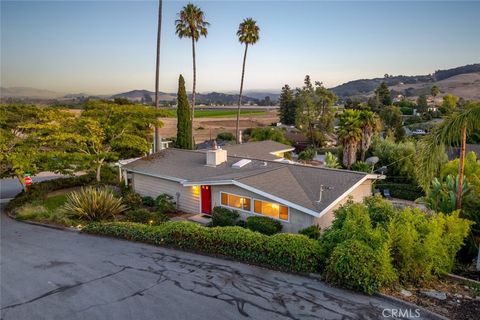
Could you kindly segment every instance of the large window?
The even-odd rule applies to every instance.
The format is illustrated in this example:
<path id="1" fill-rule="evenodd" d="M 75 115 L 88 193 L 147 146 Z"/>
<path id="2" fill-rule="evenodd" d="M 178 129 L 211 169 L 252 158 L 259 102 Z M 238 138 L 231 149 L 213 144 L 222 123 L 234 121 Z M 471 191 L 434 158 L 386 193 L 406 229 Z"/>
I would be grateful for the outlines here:
<path id="1" fill-rule="evenodd" d="M 221 195 L 221 203 L 222 205 L 240 209 L 247 211 L 251 211 L 251 199 L 247 197 L 244 197 L 226 193 L 222 192 Z"/>
<path id="2" fill-rule="evenodd" d="M 288 212 L 288 207 L 275 203 L 264 201 L 258 200 L 254 200 L 254 211 L 255 213 L 265 215 L 276 219 L 287 220 L 288 220 L 289 217 Z"/>

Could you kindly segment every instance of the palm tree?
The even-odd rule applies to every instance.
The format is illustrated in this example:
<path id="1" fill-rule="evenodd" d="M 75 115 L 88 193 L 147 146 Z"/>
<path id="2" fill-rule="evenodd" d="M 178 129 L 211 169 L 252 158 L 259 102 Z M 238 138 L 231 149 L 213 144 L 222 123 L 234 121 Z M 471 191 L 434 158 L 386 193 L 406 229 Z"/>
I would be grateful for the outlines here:
<path id="1" fill-rule="evenodd" d="M 181 38 L 191 38 L 192 44 L 193 72 L 192 106 L 191 107 L 192 136 L 192 146 L 194 146 L 193 126 L 194 116 L 195 102 L 196 90 L 195 92 L 196 84 L 196 65 L 195 44 L 199 39 L 202 36 L 206 37 L 208 33 L 207 27 L 211 24 L 204 20 L 204 13 L 200 8 L 191 3 L 190 3 L 183 7 L 179 14 L 179 19 L 175 20 L 176 28 L 176 34 Z"/>
<path id="2" fill-rule="evenodd" d="M 428 190 L 432 181 L 439 171 L 443 162 L 440 159 L 444 158 L 445 150 L 445 146 L 449 146 L 460 145 L 460 149 L 458 175 L 459 179 L 457 186 L 456 201 L 456 209 L 462 208 L 462 193 L 464 181 L 465 149 L 467 135 L 473 132 L 475 129 L 480 127 L 480 104 L 476 103 L 466 107 L 465 111 L 453 114 L 450 116 L 421 141 L 417 164 L 417 175 L 419 182 L 425 190 Z"/>
<path id="3" fill-rule="evenodd" d="M 240 91 L 238 101 L 238 105 L 236 127 L 236 142 L 238 145 L 240 139 L 239 134 L 239 127 L 241 103 L 243 87 L 245 68 L 248 46 L 256 43 L 259 39 L 259 34 L 260 28 L 256 25 L 256 21 L 251 18 L 246 18 L 239 25 L 237 33 L 238 38 L 240 43 L 245 44 L 245 48 L 243 62 L 241 80 Z"/>
<path id="4" fill-rule="evenodd" d="M 379 116 L 374 112 L 366 110 L 360 112 L 360 117 L 361 125 L 363 133 L 361 143 L 361 161 L 365 161 L 365 157 L 366 153 L 370 147 L 373 135 L 380 130 L 381 126 L 381 122 Z"/>
<path id="5" fill-rule="evenodd" d="M 356 161 L 356 156 L 358 145 L 362 138 L 362 133 L 360 117 L 360 112 L 357 110 L 348 109 L 343 112 L 339 117 L 339 123 L 338 140 L 342 143 L 343 147 L 343 166 L 349 169 Z"/>
<path id="6" fill-rule="evenodd" d="M 158 23 L 157 37 L 156 50 L 156 62 L 155 85 L 155 106 L 158 110 L 159 106 L 159 93 L 158 95 L 159 87 L 159 75 L 160 53 L 161 28 L 162 16 L 162 8 L 163 0 L 159 0 Z M 154 152 L 158 152 L 161 148 L 161 140 L 160 138 L 159 127 L 155 125 L 154 142 Z"/>

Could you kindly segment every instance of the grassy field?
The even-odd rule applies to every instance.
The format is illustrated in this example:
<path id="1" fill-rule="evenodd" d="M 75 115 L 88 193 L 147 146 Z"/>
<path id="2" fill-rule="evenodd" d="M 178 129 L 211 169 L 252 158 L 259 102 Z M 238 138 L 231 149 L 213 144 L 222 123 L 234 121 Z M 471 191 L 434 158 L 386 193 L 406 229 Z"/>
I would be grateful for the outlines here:
<path id="1" fill-rule="evenodd" d="M 235 117 L 237 113 L 237 110 L 228 110 L 222 109 L 224 110 L 195 110 L 195 118 L 206 118 L 227 117 Z M 241 112 L 241 116 L 251 116 L 266 115 L 267 113 L 266 111 L 252 110 L 242 110 Z M 176 111 L 173 111 L 173 116 L 176 117 Z"/>

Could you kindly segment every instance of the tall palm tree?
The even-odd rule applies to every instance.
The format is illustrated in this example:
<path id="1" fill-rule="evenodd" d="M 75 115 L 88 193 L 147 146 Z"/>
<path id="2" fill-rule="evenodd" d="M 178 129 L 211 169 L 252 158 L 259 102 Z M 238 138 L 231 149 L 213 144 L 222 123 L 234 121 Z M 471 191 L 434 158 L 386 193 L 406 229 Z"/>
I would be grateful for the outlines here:
<path id="1" fill-rule="evenodd" d="M 193 72 L 193 78 L 192 101 L 191 109 L 192 135 L 192 146 L 194 146 L 193 126 L 194 116 L 196 90 L 196 65 L 195 44 L 201 36 L 207 37 L 208 32 L 207 28 L 210 24 L 204 19 L 204 12 L 194 4 L 190 3 L 185 6 L 182 9 L 179 13 L 179 19 L 175 20 L 176 28 L 176 33 L 179 38 L 190 38 L 192 43 Z"/>
<path id="2" fill-rule="evenodd" d="M 362 110 L 359 116 L 363 133 L 361 141 L 361 161 L 365 161 L 365 157 L 366 153 L 370 147 L 373 135 L 380 130 L 381 126 L 381 122 L 379 116 L 374 112 L 366 110 Z"/>
<path id="3" fill-rule="evenodd" d="M 251 18 L 246 18 L 239 25 L 237 33 L 238 38 L 240 43 L 245 44 L 245 48 L 243 62 L 241 80 L 240 91 L 238 101 L 238 105 L 236 127 L 236 143 L 238 144 L 240 140 L 239 131 L 240 112 L 243 87 L 245 68 L 248 46 L 256 43 L 259 39 L 259 34 L 260 28 L 256 25 L 256 21 Z"/>
<path id="4" fill-rule="evenodd" d="M 416 169 L 419 182 L 425 190 L 428 190 L 433 179 L 438 173 L 442 164 L 441 160 L 444 156 L 446 146 L 460 145 L 460 149 L 458 175 L 459 179 L 457 186 L 456 201 L 456 209 L 462 208 L 462 193 L 464 181 L 465 150 L 467 135 L 473 132 L 473 130 L 480 127 L 480 104 L 476 103 L 466 107 L 465 111 L 453 114 L 438 126 L 428 135 L 422 139 L 418 156 Z"/>
<path id="5" fill-rule="evenodd" d="M 160 53 L 161 32 L 162 16 L 162 8 L 163 0 L 159 0 L 158 23 L 157 37 L 156 50 L 156 62 L 155 85 L 155 106 L 158 110 L 159 106 L 159 75 Z M 159 130 L 159 126 L 155 126 L 154 139 L 154 152 L 158 152 L 161 148 L 161 142 Z"/>
<path id="6" fill-rule="evenodd" d="M 339 117 L 339 129 L 337 133 L 338 139 L 343 145 L 343 162 L 344 167 L 349 168 L 356 162 L 356 155 L 358 148 L 359 143 L 362 138 L 362 133 L 360 117 L 360 112 L 357 110 L 348 109 L 343 112 Z"/>

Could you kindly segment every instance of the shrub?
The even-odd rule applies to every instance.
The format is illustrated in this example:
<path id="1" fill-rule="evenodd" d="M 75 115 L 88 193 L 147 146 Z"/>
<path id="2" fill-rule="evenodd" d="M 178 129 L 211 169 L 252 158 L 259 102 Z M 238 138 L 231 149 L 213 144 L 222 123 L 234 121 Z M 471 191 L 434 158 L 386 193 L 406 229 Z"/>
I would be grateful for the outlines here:
<path id="1" fill-rule="evenodd" d="M 242 227 L 243 228 L 247 228 L 246 221 L 242 220 L 238 220 L 236 223 L 236 226 Z"/>
<path id="2" fill-rule="evenodd" d="M 140 208 L 143 204 L 143 200 L 141 196 L 137 193 L 133 191 L 129 190 L 125 192 L 122 192 L 122 200 L 125 205 L 132 209 Z"/>
<path id="3" fill-rule="evenodd" d="M 110 219 L 126 210 L 126 206 L 122 203 L 122 199 L 116 198 L 109 189 L 103 188 L 87 187 L 82 189 L 79 191 L 74 191 L 67 195 L 67 201 L 63 207 L 63 210 L 71 217 L 83 220 L 94 220 Z"/>
<path id="4" fill-rule="evenodd" d="M 390 258 L 387 246 L 374 249 L 362 240 L 350 239 L 339 244 L 334 250 L 328 262 L 326 273 L 326 278 L 329 282 L 341 285 L 347 288 L 361 291 L 370 294 L 375 293 L 379 288 L 395 279 L 395 274 L 390 262 Z"/>
<path id="5" fill-rule="evenodd" d="M 151 215 L 150 211 L 140 208 L 142 209 L 136 209 L 130 210 L 125 213 L 125 216 L 128 221 L 140 223 L 148 223 L 151 219 Z"/>
<path id="6" fill-rule="evenodd" d="M 321 233 L 321 229 L 320 227 L 316 225 L 312 225 L 299 231 L 299 234 L 302 234 L 310 238 L 311 239 L 318 240 L 320 237 Z"/>
<path id="7" fill-rule="evenodd" d="M 259 232 L 263 234 L 270 235 L 272 235 L 281 231 L 282 229 L 282 224 L 278 221 L 268 217 L 254 216 L 252 216 L 247 218 L 247 220 L 246 225 L 248 229 Z"/>
<path id="8" fill-rule="evenodd" d="M 151 224 L 156 225 L 158 225 L 165 222 L 169 220 L 169 218 L 167 214 L 160 212 L 156 211 L 156 212 L 151 213 Z"/>
<path id="9" fill-rule="evenodd" d="M 155 201 L 152 197 L 148 196 L 142 198 L 142 203 L 144 206 L 151 207 L 155 207 Z"/>
<path id="10" fill-rule="evenodd" d="M 398 212 L 389 227 L 389 232 L 391 239 L 391 249 L 394 263 L 394 267 L 398 270 L 400 280 L 403 282 L 411 282 L 416 283 L 423 280 L 428 280 L 451 271 L 453 267 L 456 255 L 469 231 L 470 221 L 460 218 L 458 210 L 450 215 L 438 214 L 428 217 L 421 211 L 417 209 L 407 208 Z"/>
<path id="11" fill-rule="evenodd" d="M 312 148 L 308 148 L 301 152 L 300 152 L 299 156 L 299 160 L 308 161 L 312 161 L 315 156 L 316 150 Z"/>
<path id="12" fill-rule="evenodd" d="M 158 226 L 151 226 L 125 222 L 90 223 L 82 231 L 96 234 L 114 236 L 130 240 L 140 241 L 160 245 L 167 245 L 182 249 L 193 250 L 211 254 L 217 254 L 226 256 L 246 262 L 266 266 L 285 271 L 300 272 L 314 272 L 318 271 L 320 251 L 320 247 L 317 241 L 312 240 L 300 235 L 290 234 L 279 234 L 268 236 L 239 227 L 216 227 L 208 228 L 189 222 L 177 222 L 165 222 Z"/>
<path id="13" fill-rule="evenodd" d="M 391 190 L 390 191 L 391 196 L 395 198 L 408 200 L 413 201 L 425 195 L 421 187 L 417 185 L 397 183 L 383 182 L 375 183 L 375 187 L 383 191 L 385 189 Z"/>
<path id="14" fill-rule="evenodd" d="M 352 170 L 357 171 L 369 173 L 373 172 L 372 171 L 373 167 L 367 163 L 362 161 L 358 161 L 352 165 Z"/>
<path id="15" fill-rule="evenodd" d="M 215 207 L 213 208 L 212 217 L 212 225 L 215 226 L 234 226 L 236 223 L 237 218 L 238 220 L 239 215 L 237 211 L 228 209 L 223 207 Z"/>
<path id="16" fill-rule="evenodd" d="M 168 213 L 172 213 L 176 211 L 176 204 L 172 196 L 169 195 L 164 193 L 165 194 L 160 194 L 155 200 L 156 211 L 162 213 L 166 214 Z"/>
<path id="17" fill-rule="evenodd" d="M 387 229 L 388 224 L 395 214 L 395 210 L 391 202 L 383 198 L 379 194 L 374 196 L 368 197 L 364 199 L 364 204 L 366 205 L 371 221 L 373 227 L 381 226 Z"/>
<path id="18" fill-rule="evenodd" d="M 236 139 L 234 134 L 230 132 L 222 132 L 218 134 L 217 137 L 218 140 L 233 141 Z"/>

